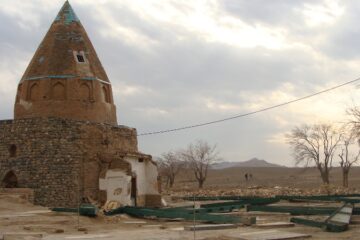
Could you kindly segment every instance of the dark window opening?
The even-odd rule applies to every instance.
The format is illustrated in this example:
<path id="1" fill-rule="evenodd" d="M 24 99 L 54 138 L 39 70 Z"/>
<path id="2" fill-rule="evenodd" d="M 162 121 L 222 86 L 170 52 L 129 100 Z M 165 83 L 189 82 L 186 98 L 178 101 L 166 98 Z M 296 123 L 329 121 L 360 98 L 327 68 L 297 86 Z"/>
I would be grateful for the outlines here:
<path id="1" fill-rule="evenodd" d="M 12 144 L 9 148 L 9 151 L 10 157 L 16 157 L 17 152 L 17 148 L 16 145 Z"/>
<path id="2" fill-rule="evenodd" d="M 84 56 L 79 54 L 76 55 L 77 57 L 78 62 L 85 62 Z"/>
<path id="3" fill-rule="evenodd" d="M 144 160 L 143 158 L 139 158 L 138 161 L 139 162 L 141 163 L 145 161 Z"/>
<path id="4" fill-rule="evenodd" d="M 134 206 L 137 206 L 137 183 L 136 176 L 133 176 L 131 179 L 131 198 L 133 201 Z"/>

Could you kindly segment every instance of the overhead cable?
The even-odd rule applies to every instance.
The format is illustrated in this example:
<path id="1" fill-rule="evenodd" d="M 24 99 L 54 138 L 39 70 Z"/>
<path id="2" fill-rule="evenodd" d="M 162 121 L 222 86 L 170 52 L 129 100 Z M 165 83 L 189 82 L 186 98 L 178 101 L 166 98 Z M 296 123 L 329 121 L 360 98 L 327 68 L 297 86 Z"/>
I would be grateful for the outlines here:
<path id="1" fill-rule="evenodd" d="M 248 116 L 263 112 L 277 108 L 297 102 L 314 97 L 321 94 L 329 92 L 347 85 L 349 85 L 356 82 L 360 80 L 360 77 L 355 79 L 335 86 L 325 89 L 321 91 L 310 94 L 299 98 L 288 101 L 282 103 L 267 107 L 263 108 L 250 112 L 238 114 L 236 115 L 221 119 L 195 124 L 181 127 L 169 129 L 157 131 L 141 133 L 136 136 L 139 136 L 156 135 L 161 134 L 189 129 L 205 126 L 223 122 L 231 120 Z"/>

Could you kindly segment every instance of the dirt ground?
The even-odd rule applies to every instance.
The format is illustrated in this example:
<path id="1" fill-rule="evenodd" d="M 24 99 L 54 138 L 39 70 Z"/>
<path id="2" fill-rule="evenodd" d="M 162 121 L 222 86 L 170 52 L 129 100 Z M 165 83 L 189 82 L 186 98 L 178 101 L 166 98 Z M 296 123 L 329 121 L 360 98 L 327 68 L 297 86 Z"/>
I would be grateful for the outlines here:
<path id="1" fill-rule="evenodd" d="M 277 186 L 284 187 L 299 188 L 304 190 L 313 188 L 322 184 L 319 172 L 316 168 L 282 168 L 274 167 L 272 168 L 252 167 L 247 168 L 243 167 L 234 167 L 220 170 L 210 170 L 206 181 L 204 185 L 205 188 L 216 189 L 222 189 L 245 188 L 251 186 L 256 186 L 273 187 Z M 194 175 L 191 170 L 187 169 L 180 173 L 175 182 L 175 189 L 192 189 L 196 188 L 196 182 L 194 178 Z M 349 179 L 349 188 L 360 188 L 360 167 L 353 167 L 350 172 Z M 330 173 L 330 184 L 339 187 L 342 185 L 342 177 L 340 168 L 333 168 Z M 248 181 L 245 180 L 245 173 L 252 174 L 252 178 Z"/>
<path id="2" fill-rule="evenodd" d="M 194 233 L 190 231 L 184 231 L 184 226 L 192 225 L 192 222 L 170 222 L 158 220 L 138 219 L 132 218 L 126 215 L 122 215 L 107 217 L 101 215 L 95 218 L 82 217 L 78 217 L 76 213 L 55 213 L 50 211 L 46 208 L 34 206 L 17 196 L 13 195 L 1 196 L 0 197 L 0 234 L 17 233 L 25 234 L 25 236 L 31 236 L 31 234 L 40 233 L 44 235 L 42 239 L 49 240 L 78 239 L 94 239 L 113 240 L 117 239 L 136 240 L 144 239 L 151 240 L 157 240 L 194 239 Z M 348 231 L 341 233 L 331 233 L 323 232 L 321 229 L 297 226 L 289 228 L 279 228 L 279 231 L 283 231 L 299 233 L 307 233 L 312 235 L 312 239 L 326 239 L 330 240 L 341 239 L 360 239 L 360 227 L 355 225 L 351 225 Z M 235 229 L 217 230 L 199 231 L 195 233 L 195 239 L 233 239 L 226 236 L 249 232 L 268 231 L 270 229 L 258 229 L 253 226 L 240 226 Z M 246 216 L 257 216 L 257 223 L 278 222 L 289 221 L 290 215 L 284 214 L 254 213 L 256 212 L 248 213 L 242 211 L 231 213 L 232 214 Z M 16 237 L 15 239 L 38 239 L 36 238 L 24 238 Z M 190 204 L 184 202 L 180 204 Z"/>
<path id="3" fill-rule="evenodd" d="M 44 240 L 87 239 L 114 240 L 116 239 L 137 240 L 145 239 L 149 240 L 206 239 L 220 240 L 233 239 L 226 236 L 236 236 L 243 233 L 275 230 L 298 233 L 306 233 L 312 235 L 311 239 L 341 240 L 350 239 L 360 239 L 360 225 L 350 225 L 349 230 L 341 233 L 329 233 L 317 228 L 306 227 L 298 225 L 286 228 L 259 229 L 254 226 L 240 226 L 234 229 L 197 231 L 194 239 L 194 232 L 184 230 L 185 226 L 193 225 L 192 222 L 139 219 L 133 218 L 126 215 L 120 215 L 108 217 L 101 214 L 97 218 L 78 217 L 76 213 L 59 213 L 51 212 L 46 208 L 32 205 L 18 195 L 0 195 L 0 235 L 12 233 L 23 234 L 28 238 L 17 236 L 9 239 L 20 240 L 24 239 L 31 240 L 39 238 L 30 238 L 31 234 L 41 233 Z M 175 187 L 171 190 L 164 191 L 164 198 L 170 206 L 190 205 L 193 203 L 180 201 L 176 196 L 189 195 L 257 195 L 296 194 L 314 194 L 325 193 L 330 190 L 313 186 L 319 185 L 317 172 L 311 169 L 306 171 L 299 169 L 238 169 L 219 170 L 211 171 L 204 190 L 198 191 L 196 185 L 191 176 L 184 174 L 178 178 Z M 287 214 L 278 214 L 254 212 L 249 213 L 242 211 L 229 213 L 242 216 L 257 216 L 257 223 L 288 222 L 291 216 Z M 360 187 L 360 169 L 356 168 L 352 173 L 350 183 L 354 187 L 346 192 L 359 192 L 356 187 Z M 336 171 L 331 191 L 340 192 L 345 190 L 338 186 L 342 184 Z M 243 174 L 250 171 L 254 176 L 252 180 L 245 182 Z"/>

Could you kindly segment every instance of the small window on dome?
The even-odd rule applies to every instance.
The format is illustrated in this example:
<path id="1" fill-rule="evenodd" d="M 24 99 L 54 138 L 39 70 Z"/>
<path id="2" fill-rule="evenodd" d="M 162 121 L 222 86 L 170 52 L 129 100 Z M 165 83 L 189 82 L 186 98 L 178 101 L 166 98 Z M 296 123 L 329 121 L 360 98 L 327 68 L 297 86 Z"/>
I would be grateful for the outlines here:
<path id="1" fill-rule="evenodd" d="M 78 62 L 85 62 L 84 56 L 80 54 L 77 54 L 77 58 Z"/>
<path id="2" fill-rule="evenodd" d="M 79 51 L 78 53 L 78 51 L 74 51 L 74 57 L 78 64 L 79 63 L 86 63 L 86 59 L 85 55 L 83 51 Z"/>

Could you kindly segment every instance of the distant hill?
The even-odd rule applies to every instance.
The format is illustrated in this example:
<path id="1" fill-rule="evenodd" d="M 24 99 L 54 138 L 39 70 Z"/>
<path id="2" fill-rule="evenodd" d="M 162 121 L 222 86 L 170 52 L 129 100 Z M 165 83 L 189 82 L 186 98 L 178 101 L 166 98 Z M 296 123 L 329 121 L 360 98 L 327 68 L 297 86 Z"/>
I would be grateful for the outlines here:
<path id="1" fill-rule="evenodd" d="M 258 159 L 256 158 L 252 158 L 252 159 L 242 162 L 220 162 L 212 164 L 211 167 L 213 169 L 223 169 L 235 167 L 285 167 L 280 165 L 279 165 L 267 162 L 268 161 Z"/>

